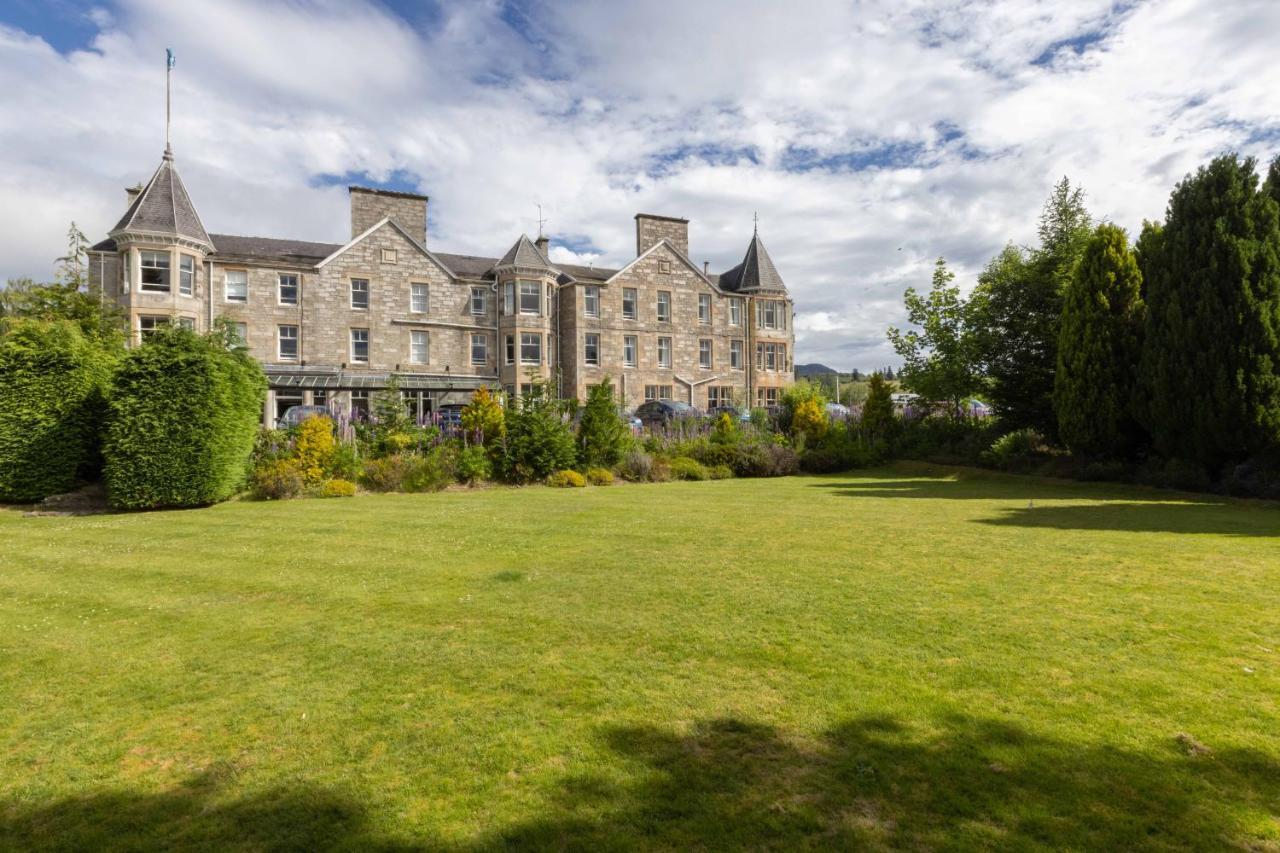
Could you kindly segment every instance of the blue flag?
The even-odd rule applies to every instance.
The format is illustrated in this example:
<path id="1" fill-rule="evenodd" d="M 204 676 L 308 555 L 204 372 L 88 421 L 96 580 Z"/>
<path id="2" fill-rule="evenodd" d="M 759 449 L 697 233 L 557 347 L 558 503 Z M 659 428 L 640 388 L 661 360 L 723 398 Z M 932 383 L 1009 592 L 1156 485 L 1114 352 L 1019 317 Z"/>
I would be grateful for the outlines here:
<path id="1" fill-rule="evenodd" d="M 171 49 L 166 49 L 167 61 L 167 69 L 172 70 L 175 65 L 175 55 Z"/>

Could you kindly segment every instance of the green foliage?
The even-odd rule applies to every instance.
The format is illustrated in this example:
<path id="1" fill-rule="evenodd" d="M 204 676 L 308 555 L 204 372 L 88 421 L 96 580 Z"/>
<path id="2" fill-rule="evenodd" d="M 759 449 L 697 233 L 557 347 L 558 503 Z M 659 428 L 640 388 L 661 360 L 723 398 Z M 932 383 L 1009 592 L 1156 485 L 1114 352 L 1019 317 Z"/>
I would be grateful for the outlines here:
<path id="1" fill-rule="evenodd" d="M 401 490 L 410 493 L 440 491 L 456 481 L 457 477 L 459 449 L 453 444 L 445 444 L 434 448 L 425 454 L 408 456 L 409 463 L 401 484 Z"/>
<path id="2" fill-rule="evenodd" d="M 333 432 L 333 424 L 329 418 L 318 415 L 312 415 L 299 424 L 294 445 L 293 458 L 307 485 L 313 486 L 323 481 L 331 471 L 336 448 Z"/>
<path id="3" fill-rule="evenodd" d="M 733 470 L 728 464 L 719 464 L 708 467 L 709 478 L 713 480 L 720 480 L 731 479 L 735 476 Z"/>
<path id="4" fill-rule="evenodd" d="M 594 486 L 609 486 L 614 484 L 614 478 L 612 472 L 604 468 L 589 468 L 585 473 L 586 481 Z"/>
<path id="5" fill-rule="evenodd" d="M 545 479 L 548 486 L 560 488 L 582 488 L 586 486 L 586 480 L 582 474 L 572 469 L 567 469 L 554 472 Z"/>
<path id="6" fill-rule="evenodd" d="M 974 322 L 971 311 L 954 282 L 955 276 L 946 266 L 945 259 L 939 258 L 936 263 L 930 293 L 923 297 L 908 287 L 904 297 L 909 322 L 920 329 L 903 332 L 895 328 L 889 328 L 888 337 L 897 354 L 905 360 L 900 375 L 903 386 L 919 395 L 928 403 L 945 403 L 950 417 L 960 417 L 968 398 L 981 387 L 978 340 L 973 330 Z"/>
<path id="7" fill-rule="evenodd" d="M 653 467 L 654 461 L 652 455 L 642 450 L 632 450 L 626 454 L 617 467 L 619 474 L 623 479 L 633 482 L 644 482 L 649 480 Z"/>
<path id="8" fill-rule="evenodd" d="M 790 429 L 791 434 L 800 439 L 810 442 L 819 441 L 826 433 L 829 426 L 829 420 L 825 410 L 816 400 L 805 400 L 798 405 L 792 414 Z"/>
<path id="9" fill-rule="evenodd" d="M 670 470 L 673 478 L 678 480 L 701 481 L 709 479 L 710 474 L 707 468 L 699 462 L 691 458 L 685 457 L 677 457 L 669 461 Z"/>
<path id="10" fill-rule="evenodd" d="M 618 463 L 631 442 L 630 431 L 620 416 L 610 380 L 606 378 L 590 390 L 582 414 L 577 433 L 578 461 L 584 467 L 610 467 Z"/>
<path id="11" fill-rule="evenodd" d="M 490 480 L 493 476 L 493 467 L 488 454 L 483 446 L 472 445 L 462 449 L 458 457 L 457 470 L 457 477 L 460 482 L 471 485 Z"/>
<path id="12" fill-rule="evenodd" d="M 357 491 L 356 483 L 340 478 L 333 478 L 322 483 L 319 490 L 319 497 L 327 498 L 346 497 L 354 497 Z"/>
<path id="13" fill-rule="evenodd" d="M 880 373 L 874 373 L 869 380 L 867 398 L 862 407 L 861 422 L 862 429 L 872 438 L 886 438 L 891 434 L 896 423 L 891 386 Z"/>
<path id="14" fill-rule="evenodd" d="M 862 425 L 856 423 L 836 421 L 820 440 L 806 447 L 800 458 L 801 469 L 813 473 L 829 473 L 867 467 L 882 461 L 885 450 L 885 442 L 870 436 Z"/>
<path id="15" fill-rule="evenodd" d="M 1004 435 L 997 439 L 983 456 L 984 461 L 1004 470 L 1025 470 L 1035 458 L 1048 452 L 1043 436 L 1034 430 L 1025 428 Z"/>
<path id="16" fill-rule="evenodd" d="M 822 428 L 811 419 L 814 411 L 821 413 L 821 421 L 825 423 L 825 406 L 827 399 L 825 391 L 821 383 L 802 378 L 784 389 L 779 398 L 780 410 L 778 420 L 778 425 L 781 431 L 788 434 L 804 434 L 807 429 Z M 794 421 L 797 410 L 806 403 L 813 404 L 806 409 L 811 421 L 804 424 L 797 430 Z"/>
<path id="17" fill-rule="evenodd" d="M 254 447 L 267 386 L 260 366 L 239 349 L 228 351 L 215 336 L 201 337 L 176 325 L 158 329 L 123 358 L 112 383 L 109 421 L 104 447 L 104 473 L 109 501 L 115 507 L 132 509 L 207 505 L 228 498 L 243 485 L 247 462 Z"/>
<path id="18" fill-rule="evenodd" d="M 1143 417 L 1159 456 L 1190 463 L 1212 472 L 1280 444 L 1280 207 L 1268 191 L 1259 190 L 1255 160 L 1226 154 L 1180 182 L 1172 195 L 1147 282 L 1148 319 L 1140 369 Z"/>
<path id="19" fill-rule="evenodd" d="M 251 491 L 254 497 L 264 500 L 278 500 L 298 497 L 302 492 L 306 484 L 302 471 L 294 461 L 289 459 L 272 459 L 254 468 L 250 481 Z"/>
<path id="20" fill-rule="evenodd" d="M 405 483 L 419 462 L 419 457 L 406 453 L 398 453 L 380 457 L 365 459 L 360 476 L 360 483 L 368 490 L 378 492 L 393 492 L 405 490 Z"/>
<path id="21" fill-rule="evenodd" d="M 714 443 L 722 445 L 734 444 L 740 440 L 742 432 L 737 419 L 726 412 L 721 412 L 715 420 L 710 435 L 710 440 Z"/>
<path id="22" fill-rule="evenodd" d="M 482 387 L 475 392 L 471 401 L 461 410 L 461 425 L 467 433 L 479 433 L 485 446 L 494 447 L 505 434 L 505 415 L 498 399 L 487 387 Z"/>
<path id="23" fill-rule="evenodd" d="M 1061 439 L 1074 452 L 1097 457 L 1131 457 L 1141 442 L 1140 429 L 1133 415 L 1144 313 L 1140 268 L 1123 229 L 1111 224 L 1101 224 L 1087 244 L 1064 299 L 1054 397 Z"/>
<path id="24" fill-rule="evenodd" d="M 0 340 L 0 501 L 29 502 L 71 490 L 79 479 L 95 475 L 100 463 L 98 426 L 105 410 L 104 395 L 114 355 L 84 337 L 79 327 L 68 321 L 16 320 Z"/>
<path id="25" fill-rule="evenodd" d="M 1055 188 L 1042 213 L 1039 230 L 1040 246 L 1029 253 L 1010 245 L 985 268 L 971 301 L 976 345 L 990 383 L 987 394 L 997 414 L 1010 428 L 1033 427 L 1048 435 L 1056 434 L 1057 425 L 1053 397 L 1063 293 L 1093 227 L 1080 190 L 1064 178 Z"/>
<path id="26" fill-rule="evenodd" d="M 1002 433 L 1000 421 L 993 418 L 982 419 L 966 418 L 958 419 L 927 417 L 901 421 L 898 433 L 892 438 L 890 450 L 895 458 L 917 459 L 946 464 L 975 465 L 983 463 L 983 455 Z"/>
<path id="27" fill-rule="evenodd" d="M 565 423 L 559 403 L 551 395 L 548 385 L 537 383 L 530 394 L 521 395 L 518 407 L 508 408 L 506 415 L 506 435 L 502 442 L 503 451 L 500 461 L 500 472 L 504 478 L 517 483 L 525 483 L 543 480 L 553 472 L 571 467 L 575 464 L 577 456 L 574 438 Z"/>

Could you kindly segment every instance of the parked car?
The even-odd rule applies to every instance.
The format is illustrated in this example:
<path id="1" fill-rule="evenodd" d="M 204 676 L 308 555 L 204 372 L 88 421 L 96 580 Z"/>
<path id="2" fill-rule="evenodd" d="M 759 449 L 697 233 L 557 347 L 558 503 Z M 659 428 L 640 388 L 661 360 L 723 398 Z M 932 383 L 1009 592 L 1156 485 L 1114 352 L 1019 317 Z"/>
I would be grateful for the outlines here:
<path id="1" fill-rule="evenodd" d="M 686 403 L 673 401 L 649 401 L 636 408 L 635 415 L 645 426 L 665 426 L 676 420 L 701 418 L 702 414 L 698 409 Z"/>
<path id="2" fill-rule="evenodd" d="M 279 428 L 285 429 L 298 426 L 301 422 L 312 416 L 332 417 L 326 406 L 304 405 L 296 405 L 288 408 L 278 422 Z"/>

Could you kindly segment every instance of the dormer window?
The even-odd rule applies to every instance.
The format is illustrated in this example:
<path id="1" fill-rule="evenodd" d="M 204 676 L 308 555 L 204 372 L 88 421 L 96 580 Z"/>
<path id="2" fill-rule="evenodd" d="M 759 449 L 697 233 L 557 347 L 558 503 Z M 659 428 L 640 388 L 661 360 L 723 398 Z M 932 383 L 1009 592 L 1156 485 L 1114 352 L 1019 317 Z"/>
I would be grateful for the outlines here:
<path id="1" fill-rule="evenodd" d="M 140 251 L 140 289 L 144 291 L 159 292 L 169 292 L 171 287 L 171 258 L 169 252 L 145 251 Z"/>

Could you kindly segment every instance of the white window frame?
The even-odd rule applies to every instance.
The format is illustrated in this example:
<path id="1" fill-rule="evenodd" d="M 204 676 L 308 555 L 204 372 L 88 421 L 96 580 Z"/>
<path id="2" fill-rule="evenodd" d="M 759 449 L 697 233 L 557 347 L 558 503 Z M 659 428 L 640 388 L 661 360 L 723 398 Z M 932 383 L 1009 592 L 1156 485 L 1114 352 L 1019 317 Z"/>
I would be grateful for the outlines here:
<path id="1" fill-rule="evenodd" d="M 487 334 L 481 333 L 472 333 L 471 338 L 471 365 L 486 365 L 488 360 L 487 343 L 488 339 Z M 477 358 L 477 347 L 479 347 L 480 358 Z"/>
<path id="2" fill-rule="evenodd" d="M 195 330 L 195 322 L 194 318 L 182 316 L 176 318 L 178 327 L 194 332 Z"/>
<path id="3" fill-rule="evenodd" d="M 196 271 L 197 257 L 184 253 L 179 253 L 179 294 L 187 296 L 193 296 Z"/>
<path id="4" fill-rule="evenodd" d="M 226 269 L 224 273 L 224 302 L 238 304 L 248 304 L 248 269 Z M 235 282 L 234 286 L 238 288 L 243 283 L 243 292 L 233 296 L 233 283 L 230 278 L 234 275 L 243 277 L 243 282 Z"/>
<path id="5" fill-rule="evenodd" d="M 731 326 L 741 326 L 742 322 L 742 300 L 735 298 L 729 300 L 730 315 L 729 322 Z"/>
<path id="6" fill-rule="evenodd" d="M 365 328 L 351 328 L 349 332 L 350 359 L 352 363 L 359 364 L 368 364 L 370 361 L 371 342 L 369 329 Z M 357 356 L 357 344 L 363 344 L 364 350 L 364 357 Z M 357 335 L 363 335 L 362 341 L 357 339 Z"/>
<path id="7" fill-rule="evenodd" d="M 732 340 L 730 343 L 730 368 L 737 370 L 743 369 L 743 340 Z"/>
<path id="8" fill-rule="evenodd" d="M 600 335 L 596 333 L 584 333 L 583 358 L 585 365 L 592 366 L 600 366 Z"/>
<path id="9" fill-rule="evenodd" d="M 670 369 L 672 365 L 672 358 L 673 338 L 665 336 L 660 336 L 657 340 L 657 367 L 665 369 Z"/>
<path id="10" fill-rule="evenodd" d="M 517 347 L 516 340 L 514 335 L 506 335 L 504 342 L 504 357 L 506 365 L 512 365 L 516 363 L 517 353 Z"/>
<path id="11" fill-rule="evenodd" d="M 299 327 L 295 325 L 277 325 L 277 359 L 284 361 L 294 361 L 298 360 L 299 354 Z M 293 351 L 291 355 L 285 352 L 285 341 L 292 341 L 293 347 Z M 286 335 L 286 330 L 293 330 L 291 335 Z"/>
<path id="12" fill-rule="evenodd" d="M 236 322 L 234 325 L 234 333 L 241 346 L 248 347 L 248 324 L 245 322 Z"/>
<path id="13" fill-rule="evenodd" d="M 410 313 L 423 314 L 429 313 L 430 309 L 430 288 L 428 283 L 420 282 L 412 282 L 410 285 Z"/>
<path id="14" fill-rule="evenodd" d="M 300 289 L 300 277 L 295 273 L 277 273 L 277 299 L 279 305 L 295 306 L 299 303 Z M 286 288 L 292 288 L 292 298 L 287 300 L 285 294 Z M 286 279 L 292 279 L 292 284 L 286 284 Z"/>
<path id="15" fill-rule="evenodd" d="M 171 318 L 166 315 L 139 315 L 138 320 L 138 326 L 139 338 L 142 339 L 148 334 L 163 326 L 170 324 Z"/>
<path id="16" fill-rule="evenodd" d="M 658 291 L 656 298 L 656 318 L 658 323 L 670 323 L 672 314 L 672 295 L 671 291 Z"/>
<path id="17" fill-rule="evenodd" d="M 598 286 L 584 286 L 584 316 L 597 319 L 600 315 L 600 290 Z"/>
<path id="18" fill-rule="evenodd" d="M 712 311 L 711 296 L 708 294 L 698 294 L 698 323 L 704 325 L 709 325 L 712 321 Z"/>
<path id="19" fill-rule="evenodd" d="M 529 364 L 536 365 L 542 363 L 542 335 L 538 333 L 521 332 L 520 335 L 520 347 L 519 356 L 521 364 Z M 537 351 L 535 358 L 531 359 L 527 358 L 525 352 L 527 346 L 535 346 Z"/>
<path id="20" fill-rule="evenodd" d="M 625 367 L 636 367 L 638 362 L 638 337 L 633 335 L 624 336 L 623 361 Z"/>
<path id="21" fill-rule="evenodd" d="M 528 316 L 542 316 L 542 289 L 538 281 L 518 280 L 519 313 Z M 537 307 L 532 310 L 526 309 L 525 304 L 526 297 L 532 296 L 537 300 Z"/>
<path id="22" fill-rule="evenodd" d="M 633 320 L 638 320 L 638 289 L 634 288 L 622 288 L 622 319 Z M 630 304 L 630 310 L 628 310 L 628 301 Z"/>
<path id="23" fill-rule="evenodd" d="M 350 278 L 350 310 L 365 311 L 369 310 L 370 300 L 370 280 L 362 278 Z M 363 293 L 363 305 L 357 305 L 357 293 Z M 357 287 L 358 283 L 363 285 L 363 287 Z"/>
<path id="24" fill-rule="evenodd" d="M 484 316 L 487 312 L 487 295 L 486 288 L 473 286 L 471 287 L 470 306 L 472 316 Z"/>
<path id="25" fill-rule="evenodd" d="M 515 292 L 515 284 L 512 280 L 504 283 L 503 288 L 503 312 L 504 316 L 511 316 L 515 314 Z"/>
<path id="26" fill-rule="evenodd" d="M 419 365 L 425 365 L 430 363 L 430 333 L 426 330 L 414 329 L 410 331 L 409 356 L 409 363 Z"/>
<path id="27" fill-rule="evenodd" d="M 155 292 L 170 293 L 173 283 L 172 255 L 169 251 L 139 250 L 139 289 L 144 292 Z M 164 280 L 164 284 L 144 282 L 147 270 L 161 271 Z"/>
<path id="28" fill-rule="evenodd" d="M 699 339 L 699 366 L 703 369 L 712 369 L 714 362 L 714 356 L 713 341 L 710 339 Z"/>

